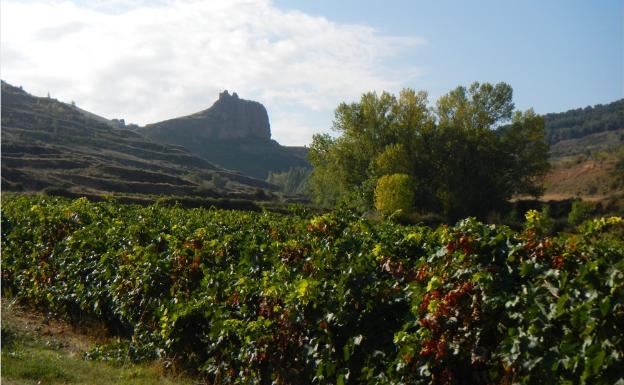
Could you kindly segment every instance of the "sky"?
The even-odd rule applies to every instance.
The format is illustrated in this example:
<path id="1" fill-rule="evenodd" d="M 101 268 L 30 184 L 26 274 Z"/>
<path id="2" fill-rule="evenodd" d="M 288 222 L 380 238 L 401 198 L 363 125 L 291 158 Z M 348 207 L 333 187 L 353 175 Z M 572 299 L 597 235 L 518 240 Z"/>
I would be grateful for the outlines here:
<path id="1" fill-rule="evenodd" d="M 241 98 L 259 101 L 268 109 L 273 139 L 285 145 L 309 145 L 314 133 L 331 133 L 333 113 L 340 102 L 357 102 L 362 94 L 369 91 L 398 93 L 403 87 L 428 91 L 430 103 L 454 88 L 477 81 L 495 83 L 503 81 L 512 85 L 517 109 L 533 108 L 538 113 L 558 112 L 624 98 L 624 3 L 620 0 L 583 1 L 577 0 L 478 1 L 356 0 L 93 0 L 89 1 L 3 0 L 0 6 L 0 77 L 38 96 L 50 95 L 107 118 L 121 118 L 142 125 L 192 113 L 211 107 L 221 91 L 237 92 Z"/>

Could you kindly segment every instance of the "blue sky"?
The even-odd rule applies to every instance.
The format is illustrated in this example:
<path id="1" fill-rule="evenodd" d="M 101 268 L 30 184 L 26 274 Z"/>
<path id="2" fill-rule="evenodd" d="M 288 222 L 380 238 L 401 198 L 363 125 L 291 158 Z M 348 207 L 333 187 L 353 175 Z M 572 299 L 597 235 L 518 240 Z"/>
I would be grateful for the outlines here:
<path id="1" fill-rule="evenodd" d="M 388 35 L 415 35 L 423 37 L 428 43 L 396 59 L 395 66 L 407 61 L 424 69 L 422 77 L 406 86 L 429 91 L 432 99 L 459 85 L 464 85 L 474 81 L 507 82 L 514 88 L 517 107 L 523 109 L 532 107 L 539 113 L 555 112 L 612 101 L 624 97 L 623 61 L 624 53 L 624 2 L 619 0 L 581 1 L 577 0 L 489 1 L 402 1 L 313 0 L 277 0 L 276 5 L 289 9 L 296 9 L 344 23 L 367 24 Z"/>
<path id="2" fill-rule="evenodd" d="M 356 101 L 363 92 L 386 90 L 395 93 L 406 87 L 428 91 L 432 105 L 438 97 L 457 86 L 479 82 L 508 82 L 513 88 L 517 109 L 534 108 L 538 113 L 554 112 L 612 101 L 624 97 L 623 40 L 624 9 L 621 0 L 585 1 L 486 1 L 224 0 L 62 0 L 3 0 L 0 18 L 0 66 L 3 79 L 39 96 L 46 93 L 106 117 L 144 124 L 195 112 L 209 107 L 224 88 L 238 93 L 242 98 L 262 101 L 269 113 L 273 138 L 286 145 L 308 145 L 314 133 L 330 132 L 334 108 L 342 101 Z"/>

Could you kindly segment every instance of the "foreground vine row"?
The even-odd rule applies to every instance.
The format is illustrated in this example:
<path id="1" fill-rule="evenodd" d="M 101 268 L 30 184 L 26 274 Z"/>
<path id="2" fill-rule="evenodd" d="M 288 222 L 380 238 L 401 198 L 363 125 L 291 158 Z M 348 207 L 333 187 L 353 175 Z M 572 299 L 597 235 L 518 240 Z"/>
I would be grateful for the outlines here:
<path id="1" fill-rule="evenodd" d="M 545 237 L 540 213 L 529 212 L 523 232 L 466 219 L 451 227 L 431 228 L 366 221 L 343 211 L 317 216 L 174 208 L 155 205 L 147 207 L 46 197 L 4 196 L 2 203 L 2 293 L 71 321 L 98 320 L 123 337 L 119 343 L 94 349 L 86 356 L 104 359 L 127 357 L 137 360 L 161 358 L 166 365 L 196 373 L 210 384 L 300 384 L 559 383 L 624 384 L 624 222 L 619 216 L 585 222 L 575 234 Z"/>

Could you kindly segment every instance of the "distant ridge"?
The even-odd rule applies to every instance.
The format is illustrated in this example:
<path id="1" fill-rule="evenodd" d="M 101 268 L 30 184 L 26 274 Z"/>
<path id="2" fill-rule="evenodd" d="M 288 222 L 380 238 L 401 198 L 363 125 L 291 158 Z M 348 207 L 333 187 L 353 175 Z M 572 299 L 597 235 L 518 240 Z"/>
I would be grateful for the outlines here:
<path id="1" fill-rule="evenodd" d="M 544 115 L 544 117 L 549 143 L 554 144 L 563 140 L 581 138 L 593 134 L 609 131 L 614 131 L 624 129 L 624 99 L 622 99 L 606 104 L 599 104 L 570 110 L 558 113 L 549 113 Z"/>

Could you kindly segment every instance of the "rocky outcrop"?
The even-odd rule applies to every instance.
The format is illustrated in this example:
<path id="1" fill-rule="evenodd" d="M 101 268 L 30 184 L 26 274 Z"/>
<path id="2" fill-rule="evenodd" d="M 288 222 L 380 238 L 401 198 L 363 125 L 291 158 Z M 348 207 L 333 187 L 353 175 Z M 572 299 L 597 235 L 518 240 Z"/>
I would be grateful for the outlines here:
<path id="1" fill-rule="evenodd" d="M 240 99 L 236 93 L 230 94 L 227 90 L 220 93 L 219 98 L 209 109 L 191 115 L 148 125 L 140 130 L 144 134 L 152 138 L 169 140 L 176 136 L 182 135 L 188 138 L 225 140 L 246 139 L 250 138 L 270 140 L 271 136 L 268 114 L 264 106 L 258 102 Z"/>
<path id="2" fill-rule="evenodd" d="M 237 94 L 224 91 L 219 95 L 219 99 L 208 109 L 191 115 L 146 126 L 137 130 L 141 134 L 160 142 L 182 146 L 197 155 L 224 168 L 257 178 L 265 179 L 270 172 L 284 172 L 293 167 L 309 167 L 306 158 L 271 139 L 270 125 L 267 112 L 264 106 L 258 102 L 240 99 Z"/>

